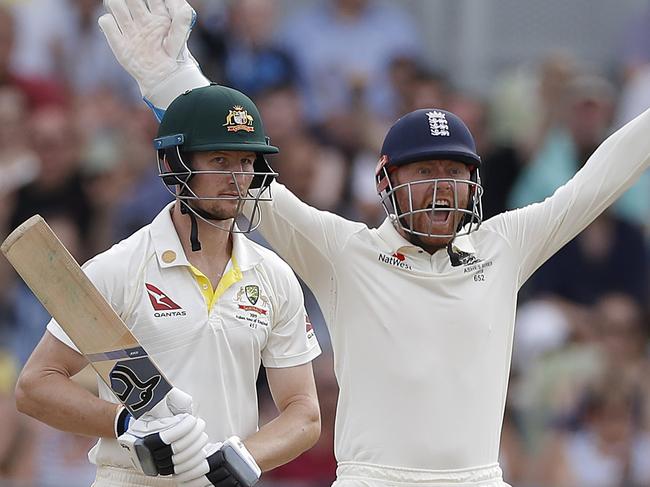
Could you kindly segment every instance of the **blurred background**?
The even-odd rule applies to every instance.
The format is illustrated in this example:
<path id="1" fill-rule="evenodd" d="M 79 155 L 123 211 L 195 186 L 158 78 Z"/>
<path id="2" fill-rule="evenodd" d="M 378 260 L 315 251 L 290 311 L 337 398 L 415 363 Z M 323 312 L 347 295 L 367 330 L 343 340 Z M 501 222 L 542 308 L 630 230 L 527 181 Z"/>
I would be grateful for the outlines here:
<path id="1" fill-rule="evenodd" d="M 482 173 L 486 217 L 545 198 L 574 174 L 604 138 L 650 106 L 650 3 L 646 0 L 546 0 L 542 2 L 514 0 L 193 0 L 199 17 L 189 46 L 210 79 L 244 91 L 258 103 L 270 139 L 282 152 L 270 160 L 284 184 L 309 204 L 375 226 L 383 219 L 372 176 L 386 128 L 400 115 L 420 107 L 439 107 L 458 113 L 471 128 L 485 164 Z M 649 345 L 650 173 L 646 175 L 611 208 L 541 268 L 521 292 L 500 462 L 512 487 L 650 487 L 650 349 Z M 0 0 L 0 238 L 32 214 L 42 213 L 79 261 L 84 261 L 148 223 L 171 198 L 157 177 L 152 143 L 158 124 L 139 96 L 137 86 L 116 63 L 96 24 L 101 0 Z M 91 485 L 95 473 L 85 454 L 95 440 L 57 432 L 15 412 L 13 396 L 14 381 L 49 320 L 45 312 L 4 259 L 0 260 L 0 485 L 18 487 L 71 487 Z M 323 414 L 323 433 L 318 445 L 295 461 L 264 476 L 263 487 L 326 487 L 334 480 L 333 425 L 337 394 L 327 333 L 314 298 L 306 292 L 307 305 L 325 353 L 314 362 Z M 276 411 L 260 379 L 261 421 L 267 421 Z"/>

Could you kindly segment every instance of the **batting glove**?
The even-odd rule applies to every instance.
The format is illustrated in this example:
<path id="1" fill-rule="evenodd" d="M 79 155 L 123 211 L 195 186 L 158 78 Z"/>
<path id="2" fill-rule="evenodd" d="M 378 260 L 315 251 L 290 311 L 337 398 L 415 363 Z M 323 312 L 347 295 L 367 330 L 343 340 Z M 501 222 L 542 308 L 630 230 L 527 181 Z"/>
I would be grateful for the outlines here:
<path id="1" fill-rule="evenodd" d="M 256 484 L 261 475 L 261 470 L 250 453 L 238 437 L 234 436 L 222 443 L 210 444 L 205 448 L 203 458 L 200 464 L 185 472 L 174 477 L 180 487 L 251 487 Z"/>
<path id="2" fill-rule="evenodd" d="M 116 424 L 118 442 L 128 453 L 133 467 L 141 473 L 151 476 L 182 473 L 197 467 L 200 463 L 202 451 L 209 439 L 205 431 L 205 422 L 192 414 L 192 397 L 174 387 L 161 402 L 138 419 L 133 418 L 130 414 L 119 411 Z"/>
<path id="3" fill-rule="evenodd" d="M 137 82 L 143 96 L 159 117 L 174 99 L 186 90 L 209 84 L 187 47 L 187 40 L 196 19 L 196 13 L 185 0 L 109 0 L 105 0 L 105 5 L 108 12 L 99 18 L 98 23 L 118 61 Z"/>

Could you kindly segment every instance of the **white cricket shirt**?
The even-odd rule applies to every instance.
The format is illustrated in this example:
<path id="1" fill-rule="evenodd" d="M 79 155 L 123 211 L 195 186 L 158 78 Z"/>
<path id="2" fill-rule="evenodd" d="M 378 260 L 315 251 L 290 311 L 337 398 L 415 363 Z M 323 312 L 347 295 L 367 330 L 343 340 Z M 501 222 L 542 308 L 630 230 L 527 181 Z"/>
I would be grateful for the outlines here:
<path id="1" fill-rule="evenodd" d="M 309 362 L 321 352 L 314 333 L 307 325 L 301 288 L 291 269 L 277 255 L 239 234 L 233 234 L 232 258 L 216 290 L 212 293 L 209 280 L 189 264 L 171 219 L 172 202 L 150 224 L 86 263 L 83 269 L 173 385 L 193 396 L 194 413 L 206 420 L 208 437 L 215 443 L 235 434 L 244 438 L 258 429 L 258 405 L 255 385 L 261 363 L 270 368 L 292 367 Z M 102 438 L 88 456 L 96 464 L 128 467 L 130 463 L 115 440 Z M 52 319 L 47 329 L 62 342 L 75 347 L 57 323 Z M 118 402 L 109 388 L 99 381 L 100 398 Z"/>
<path id="2" fill-rule="evenodd" d="M 338 463 L 383 465 L 411 469 L 444 470 L 474 468 L 496 464 L 508 381 L 518 289 L 542 263 L 587 226 L 648 168 L 650 157 L 650 110 L 607 139 L 574 178 L 541 203 L 501 214 L 485 222 L 477 231 L 455 243 L 466 254 L 458 266 L 453 266 L 445 249 L 430 255 L 401 237 L 388 220 L 377 230 L 307 206 L 277 182 L 272 185 L 273 202 L 261 204 L 262 213 L 261 231 L 273 248 L 285 259 L 314 292 L 330 330 L 335 356 L 335 370 L 341 390 L 337 412 L 335 446 Z"/>

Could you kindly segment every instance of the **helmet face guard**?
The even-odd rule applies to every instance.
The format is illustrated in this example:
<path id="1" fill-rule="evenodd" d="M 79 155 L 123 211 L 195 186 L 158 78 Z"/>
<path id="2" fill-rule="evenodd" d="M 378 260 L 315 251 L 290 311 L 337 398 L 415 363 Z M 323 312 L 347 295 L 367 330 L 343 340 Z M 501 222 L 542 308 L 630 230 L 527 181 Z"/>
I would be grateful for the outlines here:
<path id="1" fill-rule="evenodd" d="M 223 86 L 213 84 L 208 86 L 191 90 L 176 98 L 170 105 L 162 119 L 154 146 L 157 151 L 159 175 L 169 191 L 181 204 L 181 211 L 189 213 L 195 226 L 195 216 L 219 229 L 231 232 L 248 233 L 260 225 L 259 201 L 271 201 L 270 184 L 277 176 L 266 160 L 265 155 L 279 152 L 278 148 L 271 145 L 269 139 L 265 134 L 259 112 L 252 100 L 239 91 Z M 244 172 L 211 170 L 197 171 L 192 168 L 191 153 L 209 151 L 240 151 L 251 152 L 256 155 L 253 165 L 253 171 Z M 238 192 L 239 197 L 207 197 L 197 194 L 190 186 L 191 179 L 198 174 L 211 174 L 231 177 Z M 241 229 L 235 225 L 235 218 L 219 221 L 192 202 L 203 200 L 228 200 L 237 199 L 237 216 L 246 207 L 246 212 L 251 215 L 247 225 L 243 225 Z M 251 178 L 249 188 L 241 188 L 241 176 Z M 253 192 L 248 189 L 260 189 Z"/>
<path id="2" fill-rule="evenodd" d="M 273 172 L 244 171 L 194 170 L 191 166 L 190 161 L 186 161 L 178 146 L 158 150 L 158 174 L 167 189 L 186 209 L 197 217 L 214 227 L 228 232 L 241 233 L 249 233 L 253 231 L 261 224 L 261 214 L 259 208 L 259 202 L 272 201 L 270 183 L 278 174 Z M 214 220 L 206 213 L 196 208 L 191 202 L 196 201 L 223 200 L 233 200 L 237 200 L 236 214 L 241 215 L 246 204 L 252 205 L 248 222 L 242 225 L 236 225 L 236 217 L 226 224 L 221 221 Z M 235 197 L 218 196 L 210 197 L 198 195 L 190 186 L 191 179 L 197 174 L 211 174 L 231 177 L 239 196 Z M 238 177 L 248 177 L 252 179 L 251 185 L 245 191 L 240 186 Z M 250 192 L 255 181 L 259 183 L 259 191 Z"/>
<path id="3" fill-rule="evenodd" d="M 483 193 L 479 172 L 481 160 L 476 151 L 474 140 L 469 130 L 462 120 L 453 113 L 438 109 L 421 109 L 409 113 L 395 122 L 386 135 L 381 151 L 382 156 L 376 169 L 376 184 L 383 208 L 395 226 L 407 234 L 420 237 L 449 238 L 453 240 L 456 236 L 466 235 L 479 228 L 483 218 L 481 198 Z M 390 176 L 400 167 L 417 161 L 451 160 L 463 163 L 470 169 L 470 179 L 440 178 L 431 178 L 395 185 Z M 460 214 L 459 223 L 450 234 L 433 233 L 434 217 L 446 211 L 449 217 L 456 218 Z M 432 200 L 425 208 L 415 207 L 413 199 L 414 188 L 419 185 L 425 185 L 432 188 Z M 444 194 L 451 192 L 453 200 L 436 208 L 436 202 L 443 186 L 448 187 Z M 431 223 L 428 228 L 416 228 L 415 217 L 421 214 L 429 214 Z M 467 187 L 469 196 L 467 204 L 462 204 L 459 195 L 463 184 Z M 405 194 L 407 198 L 401 198 L 406 207 L 402 209 L 396 197 L 401 194 Z"/>
<path id="4" fill-rule="evenodd" d="M 456 179 L 446 178 L 426 179 L 414 181 L 397 185 L 393 185 L 387 169 L 383 167 L 378 177 L 378 190 L 382 205 L 387 215 L 394 225 L 407 234 L 422 237 L 447 238 L 453 239 L 458 236 L 466 235 L 477 229 L 482 222 L 483 215 L 481 200 L 483 189 L 480 183 L 480 177 L 477 168 L 473 171 L 471 179 Z M 434 233 L 433 228 L 436 214 L 444 214 L 448 213 L 448 218 L 456 218 L 456 215 L 460 214 L 459 224 L 448 234 Z M 415 207 L 413 200 L 414 187 L 422 185 L 433 188 L 430 205 L 423 208 Z M 449 205 L 436 207 L 436 202 L 440 193 L 439 188 L 444 185 L 451 187 L 452 200 Z M 430 224 L 428 228 L 416 228 L 415 217 L 421 214 L 428 214 L 430 218 Z M 462 185 L 467 186 L 469 196 L 467 205 L 462 207 L 458 191 Z M 398 202 L 397 195 L 406 193 L 407 204 L 405 209 Z"/>

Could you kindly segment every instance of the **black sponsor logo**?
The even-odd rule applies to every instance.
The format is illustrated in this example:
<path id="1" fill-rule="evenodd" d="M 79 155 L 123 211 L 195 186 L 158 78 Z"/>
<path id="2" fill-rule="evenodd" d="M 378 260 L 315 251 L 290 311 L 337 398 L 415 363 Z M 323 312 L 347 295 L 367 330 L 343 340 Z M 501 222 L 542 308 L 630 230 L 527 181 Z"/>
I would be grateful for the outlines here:
<path id="1" fill-rule="evenodd" d="M 154 397 L 156 387 L 161 381 L 162 377 L 158 374 L 152 376 L 145 380 L 140 379 L 133 369 L 121 362 L 116 364 L 109 374 L 112 389 L 120 400 L 136 412 L 145 407 L 151 402 Z"/>
<path id="2" fill-rule="evenodd" d="M 156 312 L 154 313 L 154 317 L 169 317 L 182 316 L 186 316 L 186 311 L 180 310 L 182 311 L 172 311 Z"/>
<path id="3" fill-rule="evenodd" d="M 383 263 L 402 269 L 407 270 L 412 270 L 412 266 L 406 262 L 405 257 L 401 254 L 396 253 L 396 254 L 390 256 L 383 253 L 379 253 L 378 260 Z"/>

